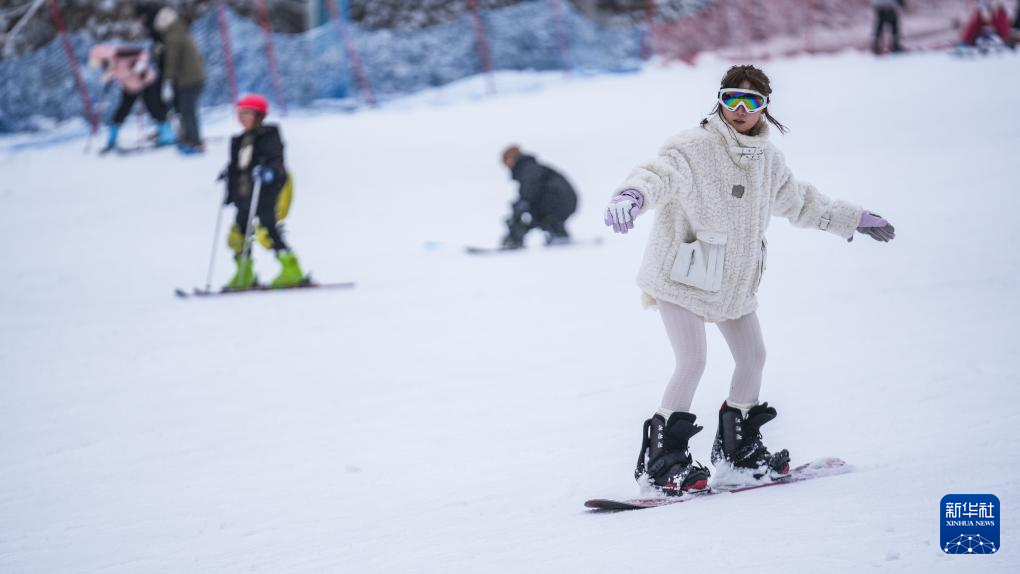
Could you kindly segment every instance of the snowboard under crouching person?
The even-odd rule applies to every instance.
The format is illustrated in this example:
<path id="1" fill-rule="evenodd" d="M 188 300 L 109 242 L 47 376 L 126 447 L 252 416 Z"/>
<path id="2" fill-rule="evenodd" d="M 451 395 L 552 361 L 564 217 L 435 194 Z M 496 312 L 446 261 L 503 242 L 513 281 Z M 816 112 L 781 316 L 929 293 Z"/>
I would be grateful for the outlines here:
<path id="1" fill-rule="evenodd" d="M 768 77 L 754 66 L 733 66 L 723 77 L 713 112 L 700 125 L 669 138 L 655 159 L 634 169 L 618 189 L 605 212 L 605 222 L 619 233 L 627 233 L 638 216 L 654 211 L 651 233 L 637 280 L 645 305 L 657 307 L 675 354 L 676 366 L 657 410 L 644 424 L 641 449 L 635 472 L 638 481 L 670 496 L 707 487 L 710 472 L 689 453 L 689 440 L 702 429 L 689 409 L 706 364 L 706 323 L 717 323 L 736 362 L 727 397 L 721 406 L 710 460 L 718 471 L 736 479 L 770 480 L 789 472 L 789 454 L 785 449 L 774 453 L 765 446 L 760 429 L 777 416 L 777 410 L 759 399 L 766 349 L 758 319 L 756 293 L 766 267 L 766 231 L 771 217 L 785 217 L 795 226 L 828 232 L 851 241 L 856 230 L 882 242 L 894 239 L 894 229 L 886 220 L 849 203 L 829 199 L 809 183 L 795 179 L 781 152 L 770 141 L 770 124 L 783 133 L 786 129 L 767 110 L 772 91 Z"/>
<path id="2" fill-rule="evenodd" d="M 167 119 L 167 109 L 161 97 L 157 81 L 157 72 L 150 64 L 147 51 L 139 46 L 117 46 L 109 44 L 100 44 L 90 49 L 89 66 L 103 70 L 103 86 L 115 81 L 121 89 L 120 102 L 112 117 L 106 147 L 102 150 L 102 154 L 116 148 L 120 129 L 141 94 L 146 109 L 158 126 L 156 145 L 172 145 L 176 140 L 174 132 Z"/>
<path id="3" fill-rule="evenodd" d="M 512 144 L 502 152 L 502 162 L 510 171 L 512 179 L 519 183 L 519 197 L 512 205 L 512 211 L 507 220 L 508 231 L 502 242 L 503 248 L 512 249 L 523 247 L 525 235 L 536 227 L 546 233 L 546 245 L 566 244 L 571 240 L 564 223 L 577 209 L 577 196 L 573 188 L 565 177 L 555 170 L 537 162 L 534 156 L 524 154 L 518 146 Z"/>
<path id="4" fill-rule="evenodd" d="M 295 254 L 290 249 L 283 236 L 282 221 L 288 212 L 292 196 L 292 182 L 284 164 L 284 146 L 277 125 L 263 123 L 269 109 L 267 100 L 258 94 L 242 97 L 236 104 L 238 119 L 245 130 L 232 138 L 230 148 L 230 162 L 221 177 L 225 177 L 227 190 L 225 204 L 235 204 L 237 210 L 235 221 L 228 235 L 228 244 L 235 254 L 237 269 L 228 285 L 227 289 L 247 289 L 256 285 L 252 253 L 244 251 L 248 230 L 247 225 L 255 187 L 259 186 L 259 196 L 253 221 L 255 226 L 254 239 L 268 249 L 273 249 L 281 265 L 281 271 L 271 283 L 272 288 L 293 287 L 307 282 Z"/>

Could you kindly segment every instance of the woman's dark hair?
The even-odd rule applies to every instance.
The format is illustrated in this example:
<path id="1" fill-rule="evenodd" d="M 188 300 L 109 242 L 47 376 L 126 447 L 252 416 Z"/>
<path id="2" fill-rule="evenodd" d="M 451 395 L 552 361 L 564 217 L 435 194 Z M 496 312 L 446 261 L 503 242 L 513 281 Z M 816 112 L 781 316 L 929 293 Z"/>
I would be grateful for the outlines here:
<path id="1" fill-rule="evenodd" d="M 769 79 L 763 71 L 751 65 L 735 65 L 728 70 L 722 79 L 719 89 L 732 88 L 739 88 L 744 82 L 748 82 L 754 90 L 770 97 L 772 92 Z M 774 126 L 782 133 L 786 133 L 789 129 L 771 115 L 768 106 L 763 113 L 765 119 Z M 721 107 L 717 102 L 711 113 L 717 114 L 722 117 Z M 756 126 L 749 135 L 757 135 L 760 127 Z M 708 122 L 707 118 L 700 123 L 703 128 Z"/>

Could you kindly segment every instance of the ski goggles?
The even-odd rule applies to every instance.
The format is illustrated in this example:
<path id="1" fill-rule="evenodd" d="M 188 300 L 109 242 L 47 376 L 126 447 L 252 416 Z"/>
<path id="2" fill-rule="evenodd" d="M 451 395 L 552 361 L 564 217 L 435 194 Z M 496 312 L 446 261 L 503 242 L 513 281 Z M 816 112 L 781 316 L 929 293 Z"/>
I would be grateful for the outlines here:
<path id="1" fill-rule="evenodd" d="M 731 111 L 736 111 L 739 106 L 743 106 L 746 112 L 751 113 L 759 112 L 766 108 L 768 104 L 768 97 L 756 91 L 742 88 L 724 88 L 719 91 L 718 100 L 719 104 Z"/>

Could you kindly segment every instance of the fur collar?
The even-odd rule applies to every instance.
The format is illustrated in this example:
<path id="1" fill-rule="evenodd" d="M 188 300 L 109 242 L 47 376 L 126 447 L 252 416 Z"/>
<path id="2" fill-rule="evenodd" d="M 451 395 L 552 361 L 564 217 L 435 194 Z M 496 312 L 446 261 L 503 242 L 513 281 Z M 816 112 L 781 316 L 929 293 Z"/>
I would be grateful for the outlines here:
<path id="1" fill-rule="evenodd" d="M 717 114 L 713 114 L 709 119 L 707 129 L 721 137 L 729 155 L 737 163 L 745 166 L 752 162 L 761 160 L 768 143 L 770 130 L 767 122 L 763 122 L 759 134 L 755 136 L 751 136 L 739 133 L 722 118 Z"/>

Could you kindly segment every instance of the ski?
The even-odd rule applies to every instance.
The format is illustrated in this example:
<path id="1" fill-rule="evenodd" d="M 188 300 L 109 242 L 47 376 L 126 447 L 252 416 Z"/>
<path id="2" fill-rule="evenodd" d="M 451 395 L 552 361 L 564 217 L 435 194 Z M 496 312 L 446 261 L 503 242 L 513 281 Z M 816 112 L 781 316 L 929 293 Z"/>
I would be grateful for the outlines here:
<path id="1" fill-rule="evenodd" d="M 775 480 L 749 485 L 729 486 L 714 485 L 706 490 L 686 493 L 682 496 L 670 497 L 652 497 L 622 500 L 604 499 L 592 499 L 585 502 L 585 507 L 597 511 L 619 511 L 652 508 L 686 502 L 700 498 L 728 493 L 732 494 L 764 488 L 799 482 L 812 479 L 849 473 L 852 469 L 843 460 L 836 458 L 823 458 L 793 468 L 789 473 Z"/>
<path id="2" fill-rule="evenodd" d="M 527 251 L 525 247 L 514 248 L 494 247 L 466 246 L 465 253 L 472 255 L 483 255 L 502 254 Z M 591 246 L 601 245 L 603 242 L 603 238 L 597 237 L 590 239 L 576 239 L 569 242 L 549 245 L 545 245 L 542 249 L 549 250 L 555 250 L 563 248 Z"/>
<path id="3" fill-rule="evenodd" d="M 125 147 L 118 145 L 104 147 L 97 152 L 101 156 L 107 156 L 111 155 L 122 156 L 130 156 L 165 149 L 176 149 L 177 145 L 172 143 L 168 144 L 162 144 L 157 142 L 154 135 L 150 135 L 145 140 Z M 208 136 L 202 139 L 204 144 L 213 143 L 225 140 L 224 136 Z"/>
<path id="4" fill-rule="evenodd" d="M 324 289 L 350 289 L 355 287 L 356 283 L 352 282 L 321 283 L 310 282 L 291 287 L 279 288 L 275 288 L 265 285 L 258 285 L 250 288 L 242 289 L 230 289 L 208 290 L 196 288 L 190 291 L 181 288 L 175 289 L 175 295 L 182 299 L 194 297 L 215 297 L 219 296 L 258 293 L 281 292 L 299 290 Z"/>
<path id="5" fill-rule="evenodd" d="M 126 147 L 119 146 L 109 147 L 105 147 L 98 151 L 100 156 L 130 156 L 166 148 L 173 148 L 173 145 L 157 145 L 149 143 L 143 143 Z"/>
<path id="6" fill-rule="evenodd" d="M 1010 49 L 1004 45 L 993 45 L 989 46 L 956 46 L 950 49 L 949 54 L 951 56 L 963 59 L 974 59 L 1010 53 Z"/>

